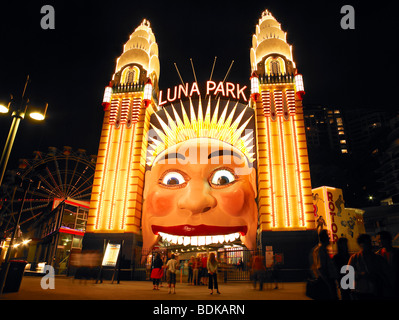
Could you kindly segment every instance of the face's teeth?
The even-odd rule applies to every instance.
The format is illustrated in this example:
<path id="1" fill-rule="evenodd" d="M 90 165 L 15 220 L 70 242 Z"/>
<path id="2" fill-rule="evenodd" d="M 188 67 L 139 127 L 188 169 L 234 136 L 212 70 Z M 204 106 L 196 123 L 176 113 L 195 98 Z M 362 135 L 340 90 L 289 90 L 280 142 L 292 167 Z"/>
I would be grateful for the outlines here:
<path id="1" fill-rule="evenodd" d="M 204 245 L 205 245 L 205 237 L 204 236 L 200 236 L 199 238 L 198 236 L 198 245 L 201 245 L 199 246 Z"/>
<path id="2" fill-rule="evenodd" d="M 191 241 L 190 237 L 184 237 L 183 242 L 184 246 L 186 246 L 190 244 L 191 242 Z"/>
<path id="3" fill-rule="evenodd" d="M 163 239 L 172 244 L 178 244 L 186 246 L 191 245 L 196 246 L 200 246 L 219 243 L 222 244 L 225 242 L 227 243 L 232 242 L 241 237 L 239 233 L 234 233 L 225 235 L 207 236 L 195 236 L 191 237 L 171 235 L 166 233 L 160 232 L 159 234 Z"/>

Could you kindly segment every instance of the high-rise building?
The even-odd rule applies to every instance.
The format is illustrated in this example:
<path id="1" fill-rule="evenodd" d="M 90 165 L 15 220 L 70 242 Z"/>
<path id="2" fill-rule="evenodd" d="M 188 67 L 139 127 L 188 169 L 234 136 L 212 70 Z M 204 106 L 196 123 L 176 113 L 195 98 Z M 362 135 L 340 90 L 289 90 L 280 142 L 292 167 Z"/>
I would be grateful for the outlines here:
<path id="1" fill-rule="evenodd" d="M 340 109 L 318 106 L 304 106 L 304 118 L 306 130 L 306 134 L 309 151 L 311 153 L 313 151 L 318 152 L 321 150 L 326 150 L 334 152 L 338 154 L 346 154 L 350 153 L 348 137 L 345 120 L 343 115 Z"/>

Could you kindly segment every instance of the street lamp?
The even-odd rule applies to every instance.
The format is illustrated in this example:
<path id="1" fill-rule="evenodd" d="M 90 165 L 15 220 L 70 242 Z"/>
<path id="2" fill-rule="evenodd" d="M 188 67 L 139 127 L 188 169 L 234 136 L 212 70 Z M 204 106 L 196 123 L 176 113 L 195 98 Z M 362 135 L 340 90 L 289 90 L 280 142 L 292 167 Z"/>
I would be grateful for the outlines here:
<path id="1" fill-rule="evenodd" d="M 11 115 L 12 117 L 12 122 L 6 142 L 1 156 L 0 163 L 0 187 L 2 182 L 6 169 L 9 158 L 18 129 L 19 125 L 21 121 L 25 116 L 27 112 L 28 107 L 29 99 L 25 99 L 25 95 L 27 87 L 29 80 L 29 75 L 28 76 L 24 88 L 22 95 L 21 103 L 19 107 L 14 110 Z M 46 104 L 44 113 L 37 109 L 34 110 L 29 114 L 31 118 L 40 121 L 44 120 L 47 110 L 48 104 Z M 0 104 L 0 113 L 8 113 L 13 105 L 13 96 L 7 106 L 4 104 Z"/>

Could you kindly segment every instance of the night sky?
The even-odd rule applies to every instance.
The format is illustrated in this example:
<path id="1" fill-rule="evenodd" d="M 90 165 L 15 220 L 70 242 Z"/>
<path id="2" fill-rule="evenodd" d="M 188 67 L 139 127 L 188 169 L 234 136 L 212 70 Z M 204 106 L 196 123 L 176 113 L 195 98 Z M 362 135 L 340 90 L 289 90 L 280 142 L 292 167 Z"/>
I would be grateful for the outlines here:
<path id="1" fill-rule="evenodd" d="M 83 147 L 89 155 L 97 153 L 103 117 L 103 111 L 101 105 L 104 88 L 111 79 L 117 58 L 129 36 L 144 18 L 149 19 L 159 47 L 161 71 L 160 76 L 160 90 L 172 87 L 180 83 L 174 64 L 176 63 L 185 82 L 194 82 L 190 61 L 192 57 L 199 83 L 208 80 L 215 55 L 217 59 L 213 80 L 222 81 L 232 61 L 234 61 L 228 80 L 243 85 L 249 85 L 250 68 L 249 55 L 253 33 L 263 10 L 269 9 L 288 34 L 288 42 L 293 45 L 294 59 L 299 71 L 304 77 L 306 94 L 303 105 L 317 104 L 344 109 L 355 108 L 399 109 L 395 96 L 398 86 L 398 24 L 397 14 L 399 7 L 398 1 L 254 1 L 198 1 L 198 5 L 190 1 L 66 1 L 15 1 L 1 6 L 0 99 L 7 100 L 10 93 L 18 98 L 21 94 L 27 75 L 31 77 L 28 94 L 32 104 L 42 105 L 49 102 L 48 116 L 45 123 L 37 124 L 27 117 L 21 124 L 14 146 L 8 168 L 15 167 L 18 158 L 31 158 L 34 150 L 46 151 L 49 146 L 60 148 L 70 146 L 75 150 Z M 340 26 L 341 15 L 340 10 L 345 3 L 355 7 L 355 30 L 343 30 Z M 42 30 L 40 24 L 43 15 L 39 11 L 46 4 L 53 5 L 55 10 L 55 30 Z M 11 117 L 0 115 L 0 145 L 2 150 L 11 122 Z"/>

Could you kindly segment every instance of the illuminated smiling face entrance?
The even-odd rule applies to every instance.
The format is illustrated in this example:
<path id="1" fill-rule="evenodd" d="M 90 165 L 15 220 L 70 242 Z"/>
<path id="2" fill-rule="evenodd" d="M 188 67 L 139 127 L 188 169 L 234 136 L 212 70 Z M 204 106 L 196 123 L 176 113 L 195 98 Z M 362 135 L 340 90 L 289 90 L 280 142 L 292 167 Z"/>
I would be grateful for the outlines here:
<path id="1" fill-rule="evenodd" d="M 224 142 L 207 138 L 198 138 L 182 142 L 164 151 L 157 156 L 150 171 L 146 173 L 145 182 L 143 216 L 142 225 L 144 248 L 152 248 L 160 236 L 164 238 L 169 242 L 187 245 L 203 245 L 213 243 L 221 243 L 233 241 L 240 237 L 245 246 L 249 249 L 254 249 L 256 245 L 257 211 L 255 200 L 256 193 L 255 176 L 255 169 L 251 168 L 245 155 L 238 149 Z"/>

